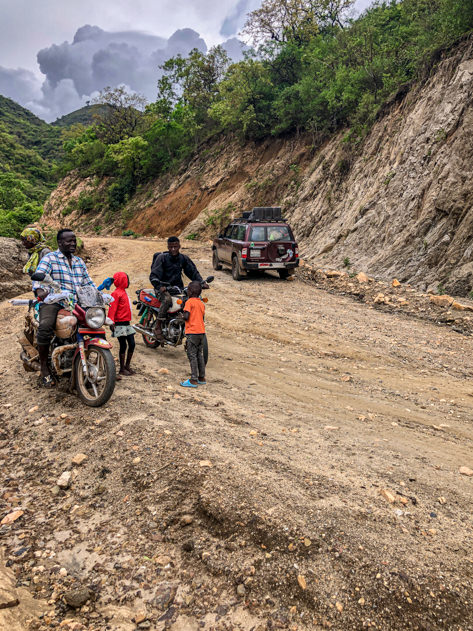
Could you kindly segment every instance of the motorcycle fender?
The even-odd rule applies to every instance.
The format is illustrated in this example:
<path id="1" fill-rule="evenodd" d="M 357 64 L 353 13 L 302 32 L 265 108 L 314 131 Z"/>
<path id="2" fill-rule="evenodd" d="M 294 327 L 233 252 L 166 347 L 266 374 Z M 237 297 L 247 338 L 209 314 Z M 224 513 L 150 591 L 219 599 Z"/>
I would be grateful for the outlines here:
<path id="1" fill-rule="evenodd" d="M 86 350 L 91 346 L 98 346 L 105 349 L 110 349 L 114 346 L 113 345 L 105 339 L 96 337 L 97 338 L 92 338 L 88 340 L 84 340 L 84 345 Z"/>

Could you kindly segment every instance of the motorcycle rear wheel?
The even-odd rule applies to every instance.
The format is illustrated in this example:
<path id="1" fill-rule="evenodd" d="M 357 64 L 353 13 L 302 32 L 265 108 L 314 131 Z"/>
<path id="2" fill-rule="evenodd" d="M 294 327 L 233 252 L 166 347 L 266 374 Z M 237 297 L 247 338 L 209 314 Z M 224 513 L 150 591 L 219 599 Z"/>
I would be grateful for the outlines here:
<path id="1" fill-rule="evenodd" d="M 114 360 L 110 350 L 94 346 L 90 346 L 85 352 L 85 358 L 89 368 L 94 374 L 94 380 L 90 381 L 83 373 L 81 359 L 79 353 L 74 360 L 75 380 L 75 384 L 78 395 L 82 402 L 91 407 L 99 407 L 105 404 L 110 398 L 113 393 L 116 382 L 116 369 Z"/>
<path id="2" fill-rule="evenodd" d="M 156 317 L 150 312 L 149 312 L 142 324 L 143 327 L 149 328 L 153 330 L 156 323 Z M 154 339 L 150 338 L 145 334 L 142 334 L 143 341 L 145 345 L 149 348 L 157 348 L 160 344 L 160 342 Z"/>

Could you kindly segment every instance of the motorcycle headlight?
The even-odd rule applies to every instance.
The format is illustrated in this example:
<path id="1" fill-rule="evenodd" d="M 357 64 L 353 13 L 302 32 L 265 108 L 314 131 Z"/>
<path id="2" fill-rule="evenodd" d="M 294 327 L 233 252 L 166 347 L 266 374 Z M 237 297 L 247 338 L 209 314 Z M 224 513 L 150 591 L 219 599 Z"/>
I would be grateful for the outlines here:
<path id="1" fill-rule="evenodd" d="M 105 321 L 105 312 L 103 308 L 97 307 L 91 307 L 86 310 L 85 319 L 86 323 L 89 327 L 94 329 L 98 329 L 102 327 Z"/>

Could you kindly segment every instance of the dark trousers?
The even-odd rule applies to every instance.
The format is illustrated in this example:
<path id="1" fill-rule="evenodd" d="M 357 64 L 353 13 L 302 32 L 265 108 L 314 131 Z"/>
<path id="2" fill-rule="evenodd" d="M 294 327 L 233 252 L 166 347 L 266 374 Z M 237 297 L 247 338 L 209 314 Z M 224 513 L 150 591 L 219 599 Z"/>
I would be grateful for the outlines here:
<path id="1" fill-rule="evenodd" d="M 119 336 L 117 337 L 119 344 L 119 350 L 120 354 L 125 354 L 128 347 L 128 352 L 132 354 L 135 349 L 135 344 L 134 333 L 126 336 Z"/>
<path id="2" fill-rule="evenodd" d="M 39 307 L 39 325 L 37 333 L 37 340 L 38 346 L 49 346 L 50 343 L 55 331 L 57 315 L 59 311 L 64 307 L 57 303 L 49 304 L 41 303 Z"/>
<path id="3" fill-rule="evenodd" d="M 204 334 L 187 334 L 187 353 L 191 369 L 191 379 L 203 381 L 205 378 L 205 363 L 203 353 L 203 344 Z"/>
<path id="4" fill-rule="evenodd" d="M 157 296 L 161 303 L 158 312 L 158 316 L 161 320 L 165 318 L 168 310 L 172 304 L 172 298 L 169 292 L 167 291 L 161 293 L 157 293 Z"/>

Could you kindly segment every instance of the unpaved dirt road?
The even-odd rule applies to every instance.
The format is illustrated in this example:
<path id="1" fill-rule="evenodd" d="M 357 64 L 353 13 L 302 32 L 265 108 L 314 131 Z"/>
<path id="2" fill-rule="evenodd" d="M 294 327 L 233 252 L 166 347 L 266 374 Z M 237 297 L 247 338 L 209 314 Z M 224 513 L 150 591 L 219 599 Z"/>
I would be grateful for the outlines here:
<path id="1" fill-rule="evenodd" d="M 473 630 L 472 476 L 459 474 L 460 467 L 473 468 L 473 339 L 399 313 L 385 313 L 297 280 L 287 283 L 269 275 L 236 283 L 228 271 L 217 272 L 209 292 L 206 318 L 210 352 L 207 386 L 191 392 L 178 386 L 189 371 L 184 349 L 147 350 L 138 336 L 134 363 L 137 374 L 120 382 L 106 408 L 87 409 L 71 394 L 38 390 L 35 376 L 22 372 L 16 335 L 22 326 L 23 309 L 1 302 L 2 348 L 0 371 L 0 415 L 1 517 L 19 508 L 25 513 L 12 524 L 0 527 L 7 562 L 18 583 L 36 596 L 43 613 L 17 616 L 17 629 L 133 630 L 137 628 L 186 630 L 359 629 Z M 86 238 L 90 272 L 97 282 L 121 269 L 130 275 L 133 290 L 146 285 L 152 253 L 164 249 L 162 241 Z M 204 275 L 211 273 L 209 247 L 186 243 L 184 248 Z M 88 603 L 75 609 L 65 604 L 67 593 L 80 585 L 91 590 Z M 72 485 L 64 492 L 56 486 L 57 477 L 65 470 L 73 471 Z M 81 451 L 89 458 L 74 468 L 70 460 Z"/>

